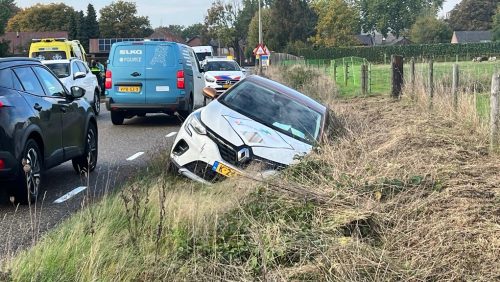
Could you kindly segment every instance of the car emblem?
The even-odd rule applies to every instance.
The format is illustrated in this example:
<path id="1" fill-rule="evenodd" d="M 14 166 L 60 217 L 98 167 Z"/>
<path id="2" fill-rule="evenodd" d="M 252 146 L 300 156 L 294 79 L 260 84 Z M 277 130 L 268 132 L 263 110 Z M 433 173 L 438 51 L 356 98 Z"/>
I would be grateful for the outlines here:
<path id="1" fill-rule="evenodd" d="M 231 82 L 232 81 L 228 80 L 224 83 L 227 84 L 231 84 Z"/>
<path id="2" fill-rule="evenodd" d="M 244 148 L 238 151 L 238 162 L 245 162 L 250 159 L 250 152 L 248 148 Z"/>

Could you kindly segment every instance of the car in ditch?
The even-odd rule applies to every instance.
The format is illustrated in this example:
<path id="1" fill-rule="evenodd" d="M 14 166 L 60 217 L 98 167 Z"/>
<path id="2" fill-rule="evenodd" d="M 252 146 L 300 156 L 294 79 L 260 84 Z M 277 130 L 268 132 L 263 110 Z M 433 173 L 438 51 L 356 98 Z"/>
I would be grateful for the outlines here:
<path id="1" fill-rule="evenodd" d="M 36 200 L 45 182 L 51 182 L 45 176 L 44 172 L 49 169 L 71 160 L 74 168 L 79 173 L 90 173 L 96 168 L 98 153 L 98 133 L 96 117 L 88 102 L 82 99 L 85 93 L 85 89 L 75 86 L 68 90 L 52 72 L 37 60 L 26 58 L 0 58 L 0 190 L 5 190 L 14 196 L 15 201 L 28 203 Z"/>
<path id="2" fill-rule="evenodd" d="M 327 107 L 297 91 L 271 80 L 256 75 L 252 75 L 239 82 L 223 94 L 219 96 L 215 89 L 207 87 L 203 90 L 205 96 L 214 100 L 206 106 L 195 111 L 185 120 L 178 133 L 173 144 L 170 155 L 172 163 L 179 173 L 191 179 L 208 184 L 222 178 L 246 174 L 245 169 L 254 163 L 262 174 L 281 170 L 310 152 L 321 141 L 327 125 L 328 117 Z"/>
<path id="3" fill-rule="evenodd" d="M 96 115 L 99 115 L 100 111 L 100 94 L 101 90 L 96 76 L 90 70 L 86 63 L 78 59 L 70 59 L 66 60 L 46 60 L 41 62 L 50 69 L 60 80 L 68 90 L 75 86 L 85 89 L 85 94 L 84 98 L 92 107 Z"/>

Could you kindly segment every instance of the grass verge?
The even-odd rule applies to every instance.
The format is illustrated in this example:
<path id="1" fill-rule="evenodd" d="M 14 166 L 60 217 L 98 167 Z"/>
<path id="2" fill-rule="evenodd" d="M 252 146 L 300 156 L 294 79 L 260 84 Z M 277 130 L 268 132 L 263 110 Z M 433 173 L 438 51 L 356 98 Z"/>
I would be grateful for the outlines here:
<path id="1" fill-rule="evenodd" d="M 328 141 L 301 162 L 263 184 L 244 178 L 228 180 L 212 187 L 204 187 L 166 174 L 163 169 L 168 164 L 165 159 L 156 162 L 149 171 L 124 187 L 122 191 L 79 213 L 50 233 L 35 247 L 22 253 L 5 267 L 14 281 L 73 281 L 238 280 L 378 281 L 423 280 L 468 280 L 491 281 L 500 279 L 500 224 L 500 161 L 487 150 L 487 132 L 475 113 L 469 110 L 475 105 L 470 99 L 462 99 L 457 110 L 451 108 L 445 91 L 438 91 L 431 109 L 423 91 L 407 93 L 401 102 L 379 97 L 335 101 L 330 93 L 337 93 L 332 82 L 318 87 L 324 78 L 313 70 L 301 69 L 312 78 L 303 82 L 301 76 L 294 78 L 292 72 L 271 70 L 267 75 L 324 100 L 334 111 L 336 129 Z"/>

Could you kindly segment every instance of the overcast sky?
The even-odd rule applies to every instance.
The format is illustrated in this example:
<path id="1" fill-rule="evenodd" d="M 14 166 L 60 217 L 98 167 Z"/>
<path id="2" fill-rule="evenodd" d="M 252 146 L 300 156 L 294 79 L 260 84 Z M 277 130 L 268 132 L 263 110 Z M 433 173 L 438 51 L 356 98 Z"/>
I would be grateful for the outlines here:
<path id="1" fill-rule="evenodd" d="M 162 25 L 167 26 L 171 24 L 175 24 L 187 26 L 196 23 L 203 22 L 205 15 L 213 0 L 135 0 L 138 8 L 138 13 L 149 17 L 152 26 L 155 27 Z M 28 7 L 38 3 L 55 3 L 62 2 L 73 7 L 77 10 L 85 10 L 89 2 L 84 0 L 71 0 L 61 1 L 39 0 L 16 0 L 17 4 L 21 7 Z M 440 15 L 443 16 L 462 0 L 446 0 Z M 98 12 L 103 7 L 111 3 L 113 1 L 105 0 L 99 1 L 91 1 Z"/>
<path id="2" fill-rule="evenodd" d="M 171 24 L 175 24 L 187 26 L 196 23 L 203 22 L 207 11 L 213 1 L 211 0 L 136 0 L 134 1 L 137 5 L 139 15 L 148 16 L 153 27 L 156 27 L 161 25 L 166 26 Z M 83 0 L 67 0 L 63 1 L 37 0 L 17 0 L 17 5 L 23 8 L 31 6 L 37 3 L 41 3 L 45 4 L 50 3 L 58 3 L 63 2 L 67 5 L 71 6 L 77 10 L 82 10 L 86 11 L 86 7 L 91 2 Z M 98 13 L 98 17 L 100 16 L 99 11 L 103 7 L 110 4 L 113 1 L 107 0 L 102 0 L 98 1 L 91 1 Z"/>

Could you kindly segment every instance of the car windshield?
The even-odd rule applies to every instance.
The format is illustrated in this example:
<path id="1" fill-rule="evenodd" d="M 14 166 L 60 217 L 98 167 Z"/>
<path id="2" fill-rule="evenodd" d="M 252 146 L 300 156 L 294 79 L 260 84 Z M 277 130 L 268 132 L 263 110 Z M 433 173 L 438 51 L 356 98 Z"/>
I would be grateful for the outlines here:
<path id="1" fill-rule="evenodd" d="M 65 63 L 56 63 L 52 64 L 46 64 L 46 66 L 56 74 L 58 78 L 64 78 L 70 76 L 70 71 L 69 64 Z"/>
<path id="2" fill-rule="evenodd" d="M 230 61 L 210 61 L 206 63 L 204 67 L 206 72 L 207 71 L 240 71 L 240 67 L 239 66 L 236 62 Z"/>
<path id="3" fill-rule="evenodd" d="M 246 81 L 236 86 L 225 95 L 222 96 L 217 100 L 224 105 L 244 115 L 293 138 L 307 143 L 312 145 L 316 143 L 319 137 L 322 115 L 306 106 L 295 101 L 284 95 L 262 87 L 252 82 Z"/>
<path id="4" fill-rule="evenodd" d="M 31 57 L 34 58 L 41 60 L 60 60 L 67 59 L 66 54 L 64 51 L 44 51 L 42 52 L 33 52 Z"/>

